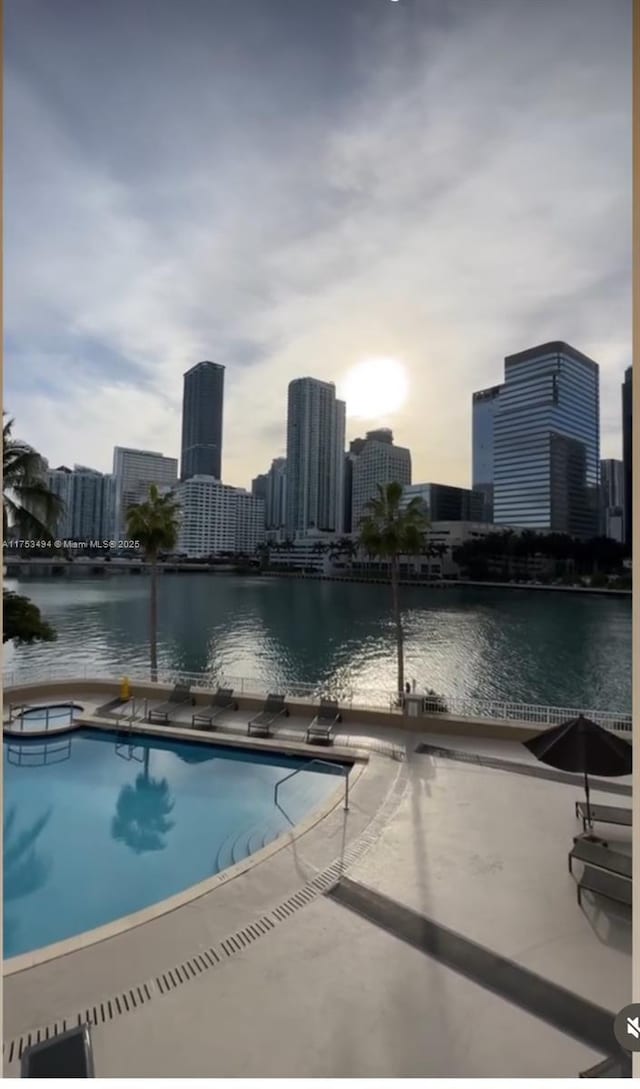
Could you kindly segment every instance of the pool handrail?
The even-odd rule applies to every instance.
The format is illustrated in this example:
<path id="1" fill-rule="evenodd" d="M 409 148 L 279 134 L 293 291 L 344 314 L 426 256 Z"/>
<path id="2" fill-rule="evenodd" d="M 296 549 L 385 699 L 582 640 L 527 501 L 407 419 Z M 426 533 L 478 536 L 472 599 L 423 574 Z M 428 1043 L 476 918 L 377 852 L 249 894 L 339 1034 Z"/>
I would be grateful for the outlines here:
<path id="1" fill-rule="evenodd" d="M 352 766 L 334 761 L 328 761 L 321 758 L 312 758 L 277 781 L 274 787 L 274 804 L 278 807 L 278 789 L 282 784 L 313 764 L 323 764 L 323 765 L 337 768 L 344 774 L 345 780 L 344 811 L 348 811 L 349 807 L 349 777 Z"/>

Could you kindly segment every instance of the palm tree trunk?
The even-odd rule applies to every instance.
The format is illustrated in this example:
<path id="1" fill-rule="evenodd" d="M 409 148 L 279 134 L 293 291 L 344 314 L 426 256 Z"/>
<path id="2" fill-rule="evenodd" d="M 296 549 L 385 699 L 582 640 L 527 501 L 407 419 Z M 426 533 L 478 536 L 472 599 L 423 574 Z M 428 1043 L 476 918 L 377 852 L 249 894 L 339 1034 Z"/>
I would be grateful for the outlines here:
<path id="1" fill-rule="evenodd" d="M 151 682 L 157 682 L 158 677 L 157 660 L 157 570 L 155 557 L 151 558 L 150 589 L 149 635 L 150 641 L 150 655 L 151 677 Z"/>
<path id="2" fill-rule="evenodd" d="M 392 602 L 393 615 L 396 629 L 397 661 L 397 688 L 399 700 L 402 700 L 404 696 L 404 660 L 403 635 L 399 597 L 399 582 L 398 559 L 394 556 L 391 562 L 391 580 Z"/>

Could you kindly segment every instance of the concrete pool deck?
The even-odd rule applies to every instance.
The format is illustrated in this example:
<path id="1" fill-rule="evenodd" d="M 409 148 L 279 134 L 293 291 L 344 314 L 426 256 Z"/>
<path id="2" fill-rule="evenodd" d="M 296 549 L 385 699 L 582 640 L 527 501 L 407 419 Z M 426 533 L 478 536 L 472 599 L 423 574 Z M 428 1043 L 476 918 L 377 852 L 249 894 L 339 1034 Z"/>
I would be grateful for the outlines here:
<path id="1" fill-rule="evenodd" d="M 308 833 L 210 894 L 146 925 L 5 980 L 5 1074 L 16 1073 L 16 1040 L 33 1030 L 97 1006 L 93 1036 L 97 1076 L 327 1075 L 574 1076 L 606 1057 L 608 1018 L 631 1000 L 631 927 L 623 911 L 589 896 L 577 907 L 575 879 L 567 871 L 567 854 L 580 827 L 572 810 L 581 788 L 413 750 L 421 743 L 527 764 L 526 750 L 515 742 L 386 731 L 350 722 L 338 741 L 369 748 L 368 766 L 354 787 L 348 815 L 338 806 Z M 438 948 L 429 952 L 409 940 L 404 911 L 435 930 Z M 630 829 L 613 830 L 607 839 L 630 851 Z M 139 999 L 118 1013 L 115 1001 L 132 988 Z M 445 953 L 455 938 L 464 944 L 462 962 Z M 593 799 L 620 804 L 620 798 L 595 790 Z M 89 705 L 90 693 L 75 691 L 74 698 Z M 300 733 L 292 717 L 281 731 Z M 388 758 L 392 750 L 405 752 L 403 761 Z M 514 983 L 506 987 L 505 964 Z"/>

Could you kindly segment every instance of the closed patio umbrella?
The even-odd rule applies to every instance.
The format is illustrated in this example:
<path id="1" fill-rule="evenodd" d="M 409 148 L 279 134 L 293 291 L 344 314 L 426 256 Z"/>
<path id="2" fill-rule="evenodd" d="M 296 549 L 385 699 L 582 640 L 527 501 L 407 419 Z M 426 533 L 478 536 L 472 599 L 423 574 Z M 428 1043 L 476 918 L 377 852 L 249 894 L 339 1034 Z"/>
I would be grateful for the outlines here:
<path id="1" fill-rule="evenodd" d="M 632 774 L 632 749 L 630 744 L 583 715 L 578 716 L 543 732 L 523 744 L 541 762 L 560 770 L 583 773 L 584 777 L 588 827 L 592 828 L 588 775 L 615 777 Z"/>

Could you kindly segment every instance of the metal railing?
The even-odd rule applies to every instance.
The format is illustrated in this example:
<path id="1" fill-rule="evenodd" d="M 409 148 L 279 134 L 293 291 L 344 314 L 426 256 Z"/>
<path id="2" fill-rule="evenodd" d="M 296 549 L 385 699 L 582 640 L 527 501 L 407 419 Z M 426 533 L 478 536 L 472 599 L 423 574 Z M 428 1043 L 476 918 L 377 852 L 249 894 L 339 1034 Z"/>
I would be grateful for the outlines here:
<path id="1" fill-rule="evenodd" d="M 327 761 L 320 758 L 313 758 L 286 775 L 276 782 L 274 789 L 274 803 L 279 809 L 278 796 L 279 787 L 287 781 L 314 764 L 320 764 L 339 769 L 344 775 L 345 783 L 344 810 L 348 812 L 349 806 L 349 776 L 351 767 L 337 762 Z"/>
<path id="2" fill-rule="evenodd" d="M 210 690 L 220 686 L 233 688 L 235 693 L 263 699 L 270 690 L 283 693 L 286 699 L 319 702 L 320 698 L 336 697 L 343 709 L 385 711 L 399 718 L 404 711 L 396 692 L 388 689 L 356 689 L 334 682 L 312 684 L 301 682 L 292 684 L 277 679 L 267 680 L 242 676 L 233 676 L 213 671 L 199 673 L 159 669 L 158 683 L 168 685 L 188 681 L 195 689 Z M 628 712 L 529 704 L 476 697 L 423 695 L 421 709 L 423 713 L 524 723 L 543 726 L 557 724 L 582 714 L 608 729 L 627 734 L 632 732 L 632 715 Z M 78 666 L 63 669 L 33 666 L 29 668 L 4 671 L 3 684 L 5 689 L 31 683 L 52 681 L 114 680 L 120 673 L 118 667 Z M 131 682 L 149 683 L 148 669 L 134 668 L 125 671 Z"/>
<path id="3" fill-rule="evenodd" d="M 8 722 L 5 724 L 11 726 L 14 731 L 18 723 L 21 732 L 25 732 L 25 718 L 29 721 L 29 711 L 34 713 L 32 720 L 36 729 L 48 732 L 51 718 L 60 720 L 60 715 L 51 715 L 55 711 L 60 711 L 59 707 L 40 706 L 32 704 L 10 704 Z M 61 729 L 73 724 L 77 708 L 70 704 L 68 721 L 65 719 L 59 722 Z"/>

